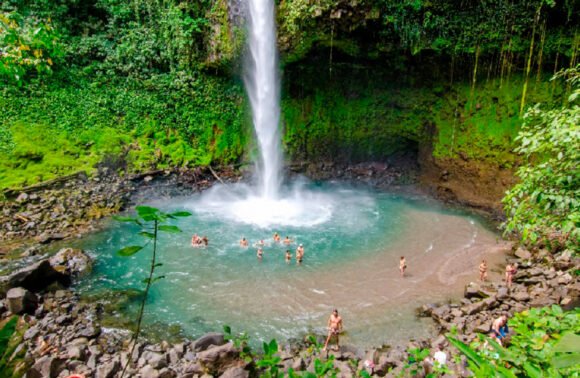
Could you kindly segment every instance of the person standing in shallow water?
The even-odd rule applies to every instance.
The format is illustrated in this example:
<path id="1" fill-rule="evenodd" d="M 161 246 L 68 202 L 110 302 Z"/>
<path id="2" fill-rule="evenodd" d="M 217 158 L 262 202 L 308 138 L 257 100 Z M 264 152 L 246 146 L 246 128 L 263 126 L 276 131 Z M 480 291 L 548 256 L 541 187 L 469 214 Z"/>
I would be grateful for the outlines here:
<path id="1" fill-rule="evenodd" d="M 400 261 L 399 268 L 401 277 L 404 277 L 406 268 L 407 268 L 406 261 L 405 257 L 403 256 L 400 257 Z"/>
<path id="2" fill-rule="evenodd" d="M 290 250 L 287 250 L 285 256 L 285 260 L 287 264 L 288 262 L 288 265 L 291 261 L 291 254 Z"/>
<path id="3" fill-rule="evenodd" d="M 258 248 L 257 253 L 256 255 L 259 260 L 261 261 L 263 257 L 263 252 L 262 248 Z"/>
<path id="4" fill-rule="evenodd" d="M 486 260 L 484 258 L 479 266 L 480 277 L 480 281 L 484 282 L 487 278 L 487 269 L 488 269 Z"/>
<path id="5" fill-rule="evenodd" d="M 328 335 L 323 348 L 324 352 L 327 348 L 329 343 L 332 336 L 336 336 L 336 350 L 340 349 L 339 342 L 339 335 L 342 330 L 343 326 L 342 319 L 338 313 L 338 309 L 334 309 L 332 313 L 329 318 L 327 326 L 328 326 Z"/>
<path id="6" fill-rule="evenodd" d="M 297 264 L 301 264 L 303 260 L 304 252 L 304 248 L 302 244 L 300 244 L 296 250 L 296 256 Z"/>

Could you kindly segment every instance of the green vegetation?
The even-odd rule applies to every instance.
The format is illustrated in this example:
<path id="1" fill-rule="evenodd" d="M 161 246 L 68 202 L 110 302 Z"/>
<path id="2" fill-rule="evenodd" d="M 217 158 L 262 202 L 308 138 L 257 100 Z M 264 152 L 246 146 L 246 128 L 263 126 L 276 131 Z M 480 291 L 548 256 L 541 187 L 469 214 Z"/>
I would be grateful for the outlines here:
<path id="1" fill-rule="evenodd" d="M 490 338 L 480 335 L 480 339 L 469 346 L 451 336 L 447 337 L 455 347 L 467 357 L 470 370 L 478 377 L 496 376 L 501 377 L 580 377 L 580 345 L 577 334 L 580 330 L 580 308 L 565 313 L 558 305 L 541 309 L 531 309 L 515 315 L 509 322 L 509 326 L 513 329 L 514 333 L 509 346 L 504 348 Z"/>
<path id="2" fill-rule="evenodd" d="M 291 159 L 324 159 L 337 156 L 344 160 L 382 159 L 402 149 L 417 149 L 417 144 L 432 143 L 435 156 L 485 159 L 512 166 L 515 160 L 511 150 L 520 122 L 520 104 L 558 101 L 562 89 L 541 83 L 544 73 L 575 64 L 579 52 L 578 19 L 575 2 L 536 0 L 470 2 L 407 0 L 322 1 L 286 0 L 278 2 L 279 40 L 286 72 L 283 111 L 285 149 Z M 242 21 L 229 14 L 227 1 L 154 1 L 150 0 L 52 1 L 7 0 L 0 7 L 1 89 L 0 150 L 6 158 L 0 162 L 0 188 L 24 186 L 82 169 L 90 173 L 102 165 L 125 172 L 173 167 L 231 163 L 243 158 L 249 136 L 243 91 L 237 78 L 244 36 Z M 319 71 L 300 76 L 301 65 L 317 67 Z"/>
<path id="3" fill-rule="evenodd" d="M 521 181 L 509 191 L 503 201 L 509 218 L 506 224 L 506 232 L 519 234 L 525 243 L 536 244 L 540 242 L 553 251 L 567 246 L 578 251 L 580 244 L 580 177 L 578 173 L 580 158 L 580 108 L 575 102 L 580 94 L 580 66 L 561 73 L 554 78 L 565 77 L 573 89 L 567 105 L 559 109 L 545 110 L 539 104 L 529 109 L 525 116 L 522 130 L 516 139 L 520 145 L 515 150 L 525 156 L 526 163 L 518 169 L 517 174 Z"/>
<path id="4" fill-rule="evenodd" d="M 128 246 L 123 248 L 117 252 L 120 256 L 128 257 L 137 253 L 152 242 L 152 248 L 151 263 L 148 277 L 143 280 L 146 285 L 138 314 L 136 330 L 132 338 L 132 346 L 130 354 L 132 356 L 141 330 L 141 326 L 143 318 L 145 305 L 147 301 L 150 288 L 153 283 L 165 277 L 163 275 L 155 276 L 155 269 L 164 264 L 157 262 L 159 232 L 172 233 L 178 233 L 182 231 L 176 226 L 165 224 L 171 219 L 176 219 L 176 217 L 187 217 L 193 214 L 183 211 L 171 213 L 165 213 L 155 208 L 144 206 L 136 206 L 137 217 L 122 217 L 116 216 L 115 219 L 122 222 L 129 222 L 134 223 L 141 227 L 139 234 L 147 240 L 146 244 L 142 246 Z M 121 377 L 123 377 L 130 362 L 130 358 L 124 366 Z"/>
<path id="5" fill-rule="evenodd" d="M 28 328 L 27 324 L 20 320 L 19 316 L 13 316 L 0 323 L 0 378 L 13 378 L 22 377 L 26 371 L 29 361 L 25 361 L 26 348 L 18 348 L 23 341 L 24 334 Z"/>

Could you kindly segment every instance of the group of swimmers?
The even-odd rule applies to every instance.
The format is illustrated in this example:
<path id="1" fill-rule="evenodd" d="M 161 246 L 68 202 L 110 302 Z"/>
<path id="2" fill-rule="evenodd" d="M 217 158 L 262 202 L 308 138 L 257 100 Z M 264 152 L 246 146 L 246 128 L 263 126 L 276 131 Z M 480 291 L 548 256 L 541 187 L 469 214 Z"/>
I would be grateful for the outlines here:
<path id="1" fill-rule="evenodd" d="M 191 242 L 192 247 L 197 247 L 195 248 L 208 246 L 209 241 L 207 237 L 205 236 L 201 237 L 196 234 L 195 233 L 192 237 Z"/>
<path id="2" fill-rule="evenodd" d="M 276 231 L 273 236 L 274 243 L 281 243 L 287 246 L 291 245 L 294 241 L 287 236 L 282 240 L 279 234 Z M 266 246 L 266 242 L 262 239 L 253 245 L 258 248 L 257 249 L 256 255 L 259 260 L 262 260 L 264 255 L 263 247 Z M 304 256 L 304 249 L 303 244 L 299 244 L 296 250 L 296 258 L 297 264 L 301 264 L 303 260 Z M 239 242 L 241 247 L 245 248 L 249 247 L 249 242 L 244 236 Z M 292 258 L 292 254 L 288 248 L 285 253 L 285 259 L 286 263 L 290 263 Z"/>

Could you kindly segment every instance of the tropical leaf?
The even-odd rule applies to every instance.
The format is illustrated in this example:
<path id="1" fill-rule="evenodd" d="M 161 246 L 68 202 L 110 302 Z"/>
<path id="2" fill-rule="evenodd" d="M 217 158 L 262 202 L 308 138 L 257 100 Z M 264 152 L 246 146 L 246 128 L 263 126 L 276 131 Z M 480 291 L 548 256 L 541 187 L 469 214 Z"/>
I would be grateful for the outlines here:
<path id="1" fill-rule="evenodd" d="M 155 234 L 150 232 L 144 231 L 140 232 L 139 231 L 139 235 L 149 238 L 153 239 L 155 238 Z"/>
<path id="2" fill-rule="evenodd" d="M 177 211 L 179 212 L 175 212 L 168 214 L 175 217 L 187 217 L 192 216 L 192 213 L 187 211 Z"/>
<path id="3" fill-rule="evenodd" d="M 575 352 L 580 353 L 580 335 L 575 334 L 571 333 L 565 333 L 561 338 L 557 344 L 555 345 L 554 352 Z"/>
<path id="4" fill-rule="evenodd" d="M 138 206 L 137 205 L 136 210 L 139 216 L 143 217 L 143 216 L 151 214 L 156 214 L 160 211 L 157 209 L 152 207 L 146 206 Z"/>
<path id="5" fill-rule="evenodd" d="M 478 353 L 469 347 L 469 346 L 457 339 L 449 336 L 447 338 L 453 346 L 454 346 L 461 352 L 470 360 L 474 362 L 478 366 L 482 366 L 480 365 L 485 364 L 485 360 L 477 354 Z"/>
<path id="6" fill-rule="evenodd" d="M 172 233 L 179 233 L 182 231 L 177 226 L 169 225 L 162 225 L 158 227 L 159 231 L 167 232 Z"/>
<path id="7" fill-rule="evenodd" d="M 129 246 L 117 251 L 117 254 L 124 257 L 133 255 L 143 249 L 143 246 Z"/>

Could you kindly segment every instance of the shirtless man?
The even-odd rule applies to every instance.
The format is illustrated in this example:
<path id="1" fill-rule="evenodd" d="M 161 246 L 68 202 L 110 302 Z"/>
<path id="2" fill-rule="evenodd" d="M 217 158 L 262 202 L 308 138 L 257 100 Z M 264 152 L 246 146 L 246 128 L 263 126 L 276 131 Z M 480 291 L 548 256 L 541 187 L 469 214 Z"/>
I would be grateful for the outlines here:
<path id="1" fill-rule="evenodd" d="M 195 233 L 192 237 L 191 241 L 191 245 L 194 247 L 198 247 L 201 243 L 201 238 L 196 234 Z"/>
<path id="2" fill-rule="evenodd" d="M 506 267 L 505 273 L 505 277 L 506 287 L 511 288 L 513 280 L 513 278 L 517 271 L 517 266 L 514 262 L 513 266 L 512 264 L 508 264 Z"/>
<path id="3" fill-rule="evenodd" d="M 290 250 L 287 250 L 285 256 L 285 260 L 287 264 L 288 262 L 288 265 L 291 261 L 291 254 Z"/>
<path id="4" fill-rule="evenodd" d="M 290 240 L 288 236 L 286 236 L 283 242 L 286 245 L 290 245 L 292 242 L 291 238 Z"/>
<path id="5" fill-rule="evenodd" d="M 303 260 L 304 252 L 304 248 L 302 244 L 300 244 L 296 250 L 296 256 L 297 264 L 301 264 L 302 260 Z"/>
<path id="6" fill-rule="evenodd" d="M 499 318 L 495 319 L 492 325 L 492 337 L 496 339 L 499 344 L 502 345 L 502 341 L 507 335 L 509 331 L 507 324 L 507 316 L 502 314 Z"/>
<path id="7" fill-rule="evenodd" d="M 405 271 L 407 267 L 406 262 L 406 260 L 404 256 L 402 256 L 400 257 L 400 261 L 399 268 L 401 277 L 404 277 Z"/>
<path id="8" fill-rule="evenodd" d="M 263 255 L 263 251 L 262 248 L 258 248 L 257 253 L 257 255 L 256 253 L 258 259 L 261 260 L 262 260 Z"/>
<path id="9" fill-rule="evenodd" d="M 248 242 L 246 238 L 244 236 L 240 241 L 239 243 L 241 247 L 248 247 Z"/>
<path id="10" fill-rule="evenodd" d="M 480 281 L 486 281 L 487 277 L 487 272 L 488 268 L 487 263 L 485 259 L 484 258 L 479 266 L 480 277 Z"/>
<path id="11" fill-rule="evenodd" d="M 337 343 L 336 348 L 338 351 L 339 347 L 339 334 L 342 330 L 343 326 L 342 319 L 338 314 L 337 309 L 334 309 L 328 320 L 328 330 L 329 328 L 328 336 L 323 347 L 323 351 L 325 351 L 332 336 L 336 336 Z"/>
<path id="12" fill-rule="evenodd" d="M 276 231 L 273 236 L 273 238 L 274 242 L 278 243 L 282 240 L 281 239 L 278 233 Z"/>

